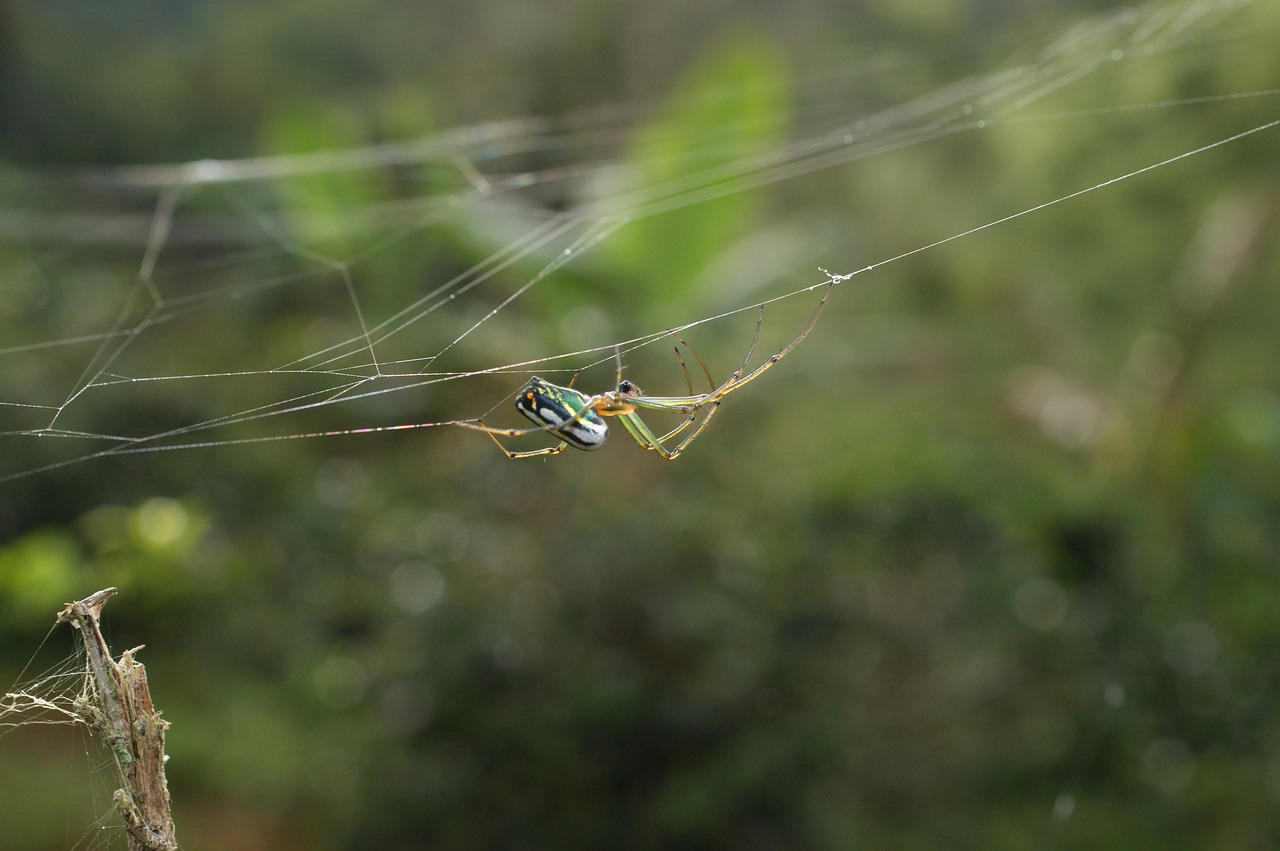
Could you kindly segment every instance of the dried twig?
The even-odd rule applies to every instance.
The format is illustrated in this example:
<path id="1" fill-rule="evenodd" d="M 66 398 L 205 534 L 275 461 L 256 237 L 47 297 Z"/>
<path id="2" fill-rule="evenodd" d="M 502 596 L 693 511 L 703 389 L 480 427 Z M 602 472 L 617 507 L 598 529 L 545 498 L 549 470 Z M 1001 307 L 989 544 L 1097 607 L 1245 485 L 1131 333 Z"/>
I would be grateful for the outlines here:
<path id="1" fill-rule="evenodd" d="M 113 794 L 114 801 L 125 822 L 129 851 L 176 851 L 177 847 L 170 811 L 170 800 L 164 769 L 164 734 L 169 725 L 154 708 L 149 692 L 144 667 L 133 658 L 141 646 L 124 652 L 116 663 L 98 627 L 102 605 L 118 591 L 112 586 L 77 602 L 67 604 L 57 618 L 81 632 L 86 652 L 86 667 L 92 686 L 77 702 L 76 708 L 87 725 L 101 737 L 113 754 L 121 787 Z"/>

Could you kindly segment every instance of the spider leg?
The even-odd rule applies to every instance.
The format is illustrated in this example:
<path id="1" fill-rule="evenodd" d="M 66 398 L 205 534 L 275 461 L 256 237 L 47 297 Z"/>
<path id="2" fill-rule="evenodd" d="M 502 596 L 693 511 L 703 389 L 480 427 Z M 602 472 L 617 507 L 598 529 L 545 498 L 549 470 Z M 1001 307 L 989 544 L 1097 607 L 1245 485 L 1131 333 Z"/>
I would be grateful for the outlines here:
<path id="1" fill-rule="evenodd" d="M 753 334 L 753 338 L 743 359 L 739 367 L 727 381 L 726 384 L 735 383 L 742 374 L 751 358 L 758 343 L 763 321 L 764 311 L 764 304 L 760 304 L 756 324 Z"/>
<path id="2" fill-rule="evenodd" d="M 624 426 L 640 446 L 646 450 L 653 450 L 665 460 L 674 460 L 683 450 L 705 427 L 720 405 L 718 400 L 710 404 L 711 408 L 694 431 L 672 450 L 666 449 L 665 443 L 687 429 L 697 421 L 698 412 L 702 407 L 700 400 L 676 407 L 654 406 L 649 409 L 662 410 L 686 414 L 685 418 L 675 427 L 661 436 L 656 436 L 639 415 L 634 411 L 618 416 Z M 715 384 L 705 363 L 693 347 L 672 331 L 671 335 L 688 350 L 701 367 L 711 389 L 715 391 Z M 700 399 L 693 394 L 692 380 L 684 359 L 677 346 L 675 352 L 682 368 L 691 399 Z"/>
<path id="3" fill-rule="evenodd" d="M 705 429 L 718 410 L 721 402 L 717 400 L 710 404 L 710 409 L 694 431 L 683 439 L 674 449 L 666 453 L 663 457 L 669 460 L 674 460 Z"/>
<path id="4" fill-rule="evenodd" d="M 676 426 L 668 432 L 657 438 L 657 442 L 664 443 L 684 431 L 696 421 L 697 417 L 696 413 L 690 413 Z"/>
<path id="5" fill-rule="evenodd" d="M 721 401 L 733 391 L 758 377 L 774 365 L 799 344 L 813 328 L 825 304 L 831 288 L 839 279 L 833 276 L 828 283 L 811 318 L 799 335 L 783 349 L 746 375 L 742 375 L 757 345 L 763 318 L 763 306 L 761 307 L 752 341 L 746 356 L 737 371 L 718 387 L 714 387 L 707 395 L 682 398 L 674 397 L 638 397 L 630 400 L 638 409 L 671 411 L 688 414 L 688 419 L 660 438 L 656 437 L 636 412 L 619 417 L 633 438 L 644 448 L 653 450 L 666 460 L 673 460 L 699 436 L 719 409 Z M 686 436 L 672 449 L 666 449 L 664 443 L 689 427 L 696 419 L 698 411 L 709 406 L 709 410 L 690 434 Z"/>
<path id="6" fill-rule="evenodd" d="M 520 436 L 541 431 L 550 431 L 554 433 L 555 429 L 534 428 L 530 429 L 498 429 L 490 427 L 484 424 L 480 418 L 470 421 L 456 421 L 451 424 L 476 431 L 480 431 L 487 434 L 507 457 L 511 459 L 517 459 L 558 454 L 570 445 L 563 441 L 554 446 L 534 450 L 517 452 L 509 449 L 499 440 L 497 435 L 501 434 L 507 436 Z"/>
<path id="7" fill-rule="evenodd" d="M 710 390 L 714 390 L 716 385 L 704 361 L 692 346 L 672 330 L 671 335 L 695 358 L 707 379 Z M 680 354 L 678 347 L 675 351 L 682 367 L 686 380 L 690 396 L 694 395 L 691 378 L 683 357 Z"/>
<path id="8" fill-rule="evenodd" d="M 710 403 L 710 409 L 698 424 L 696 428 L 673 449 L 666 449 L 664 442 L 685 429 L 696 420 L 696 412 L 675 429 L 659 438 L 655 436 L 640 416 L 635 413 L 618 416 L 622 423 L 636 442 L 645 450 L 652 450 L 665 460 L 675 460 L 682 452 L 707 426 L 719 407 L 719 400 Z"/>
<path id="9" fill-rule="evenodd" d="M 698 406 L 691 406 L 687 411 L 679 410 L 672 411 L 686 414 L 683 420 L 671 430 L 663 435 L 654 439 L 656 445 L 660 446 L 689 427 L 696 421 Z M 701 368 L 711 390 L 715 390 L 715 383 L 704 361 L 690 344 L 673 331 L 669 331 L 670 335 L 689 351 Z M 674 351 L 680 364 L 685 378 L 688 391 L 691 398 L 695 397 L 690 373 L 687 364 L 678 347 L 674 347 Z"/>
<path id="10" fill-rule="evenodd" d="M 623 367 L 622 362 L 620 345 L 616 343 L 614 347 L 615 351 L 616 373 L 614 387 L 616 388 L 621 384 L 622 380 Z"/>
<path id="11" fill-rule="evenodd" d="M 520 459 L 541 456 L 550 456 L 558 454 L 568 447 L 568 443 L 561 442 L 553 446 L 535 450 L 523 451 L 518 452 L 510 450 L 492 433 L 488 433 L 490 437 L 504 454 L 510 459 Z"/>
<path id="12" fill-rule="evenodd" d="M 799 345 L 814 327 L 824 307 L 832 287 L 839 280 L 844 280 L 838 276 L 832 276 L 826 286 L 814 312 L 800 334 L 784 348 L 745 376 L 741 374 L 755 347 L 760 331 L 759 319 L 750 349 L 740 369 L 720 386 L 707 395 L 700 404 L 705 404 L 711 401 L 718 401 L 758 377 L 777 363 Z M 763 305 L 759 316 L 763 318 Z"/>
<path id="13" fill-rule="evenodd" d="M 692 380 L 686 364 L 679 350 L 679 347 L 672 347 L 682 368 L 682 371 L 686 379 L 686 383 L 689 395 L 693 395 Z"/>

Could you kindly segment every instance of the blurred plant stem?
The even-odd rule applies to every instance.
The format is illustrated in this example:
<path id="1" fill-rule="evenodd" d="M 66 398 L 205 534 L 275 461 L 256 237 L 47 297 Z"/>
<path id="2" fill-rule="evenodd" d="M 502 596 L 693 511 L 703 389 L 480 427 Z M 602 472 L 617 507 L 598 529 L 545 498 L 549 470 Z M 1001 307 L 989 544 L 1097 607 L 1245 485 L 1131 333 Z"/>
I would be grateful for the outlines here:
<path id="1" fill-rule="evenodd" d="M 1121 466 L 1148 478 L 1165 491 L 1173 490 L 1175 471 L 1187 469 L 1177 459 L 1185 447 L 1185 411 L 1196 368 L 1208 346 L 1214 320 L 1228 297 L 1244 282 L 1256 281 L 1259 263 L 1277 215 L 1274 205 L 1237 197 L 1224 199 L 1209 209 L 1181 258 L 1170 286 L 1173 294 L 1173 314 L 1164 321 L 1165 330 L 1148 330 L 1136 339 L 1115 398 L 1126 422 L 1119 459 Z"/>

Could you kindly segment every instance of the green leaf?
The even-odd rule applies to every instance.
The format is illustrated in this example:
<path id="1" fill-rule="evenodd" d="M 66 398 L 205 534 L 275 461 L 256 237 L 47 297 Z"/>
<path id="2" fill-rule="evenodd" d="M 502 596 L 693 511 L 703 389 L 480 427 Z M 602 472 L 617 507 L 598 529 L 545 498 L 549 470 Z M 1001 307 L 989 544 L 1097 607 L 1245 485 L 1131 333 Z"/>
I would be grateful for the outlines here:
<path id="1" fill-rule="evenodd" d="M 613 272 L 611 279 L 626 288 L 633 305 L 659 322 L 669 306 L 696 302 L 696 280 L 721 256 L 749 234 L 759 221 L 761 193 L 741 190 L 752 175 L 737 170 L 755 156 L 776 149 L 784 135 L 788 117 L 788 83 L 782 63 L 771 42 L 758 36 L 739 36 L 715 48 L 680 81 L 665 107 L 637 135 L 627 161 L 627 181 L 634 196 L 650 200 L 636 209 L 637 217 L 603 246 L 604 259 Z"/>

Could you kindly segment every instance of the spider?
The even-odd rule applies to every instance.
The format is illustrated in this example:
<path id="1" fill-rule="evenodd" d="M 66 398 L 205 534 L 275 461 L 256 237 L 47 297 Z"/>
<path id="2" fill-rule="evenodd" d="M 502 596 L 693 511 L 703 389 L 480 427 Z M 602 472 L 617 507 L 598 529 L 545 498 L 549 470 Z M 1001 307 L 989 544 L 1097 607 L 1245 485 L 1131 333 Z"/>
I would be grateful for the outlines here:
<path id="1" fill-rule="evenodd" d="M 740 365 L 728 379 L 717 387 L 705 364 L 690 345 L 672 331 L 672 336 L 691 353 L 701 367 L 711 389 L 705 394 L 695 394 L 685 360 L 676 349 L 689 391 L 686 396 L 651 396 L 644 394 L 638 386 L 622 377 L 621 354 L 615 349 L 618 366 L 616 389 L 590 396 L 569 386 L 559 386 L 534 375 L 516 397 L 515 408 L 538 426 L 533 428 L 495 428 L 485 425 L 481 419 L 454 421 L 454 425 L 488 434 L 508 458 L 515 459 L 558 454 L 569 446 L 586 451 L 600 449 L 609 434 L 605 418 L 616 416 L 635 441 L 645 450 L 653 450 L 665 460 L 675 460 L 706 428 L 725 397 L 758 377 L 792 351 L 810 332 L 822 311 L 832 286 L 846 276 L 828 275 L 829 279 L 816 308 L 804 329 L 791 343 L 750 372 L 743 374 L 758 342 L 764 315 L 763 303 L 760 308 L 752 341 Z M 497 437 L 516 437 L 546 432 L 561 441 L 558 445 L 527 451 L 511 451 Z M 686 415 L 681 423 L 661 436 L 656 435 L 641 418 L 640 410 L 664 411 Z M 665 444 L 696 423 L 697 427 L 669 450 Z M 709 409 L 699 422 L 698 414 L 704 409 Z"/>

